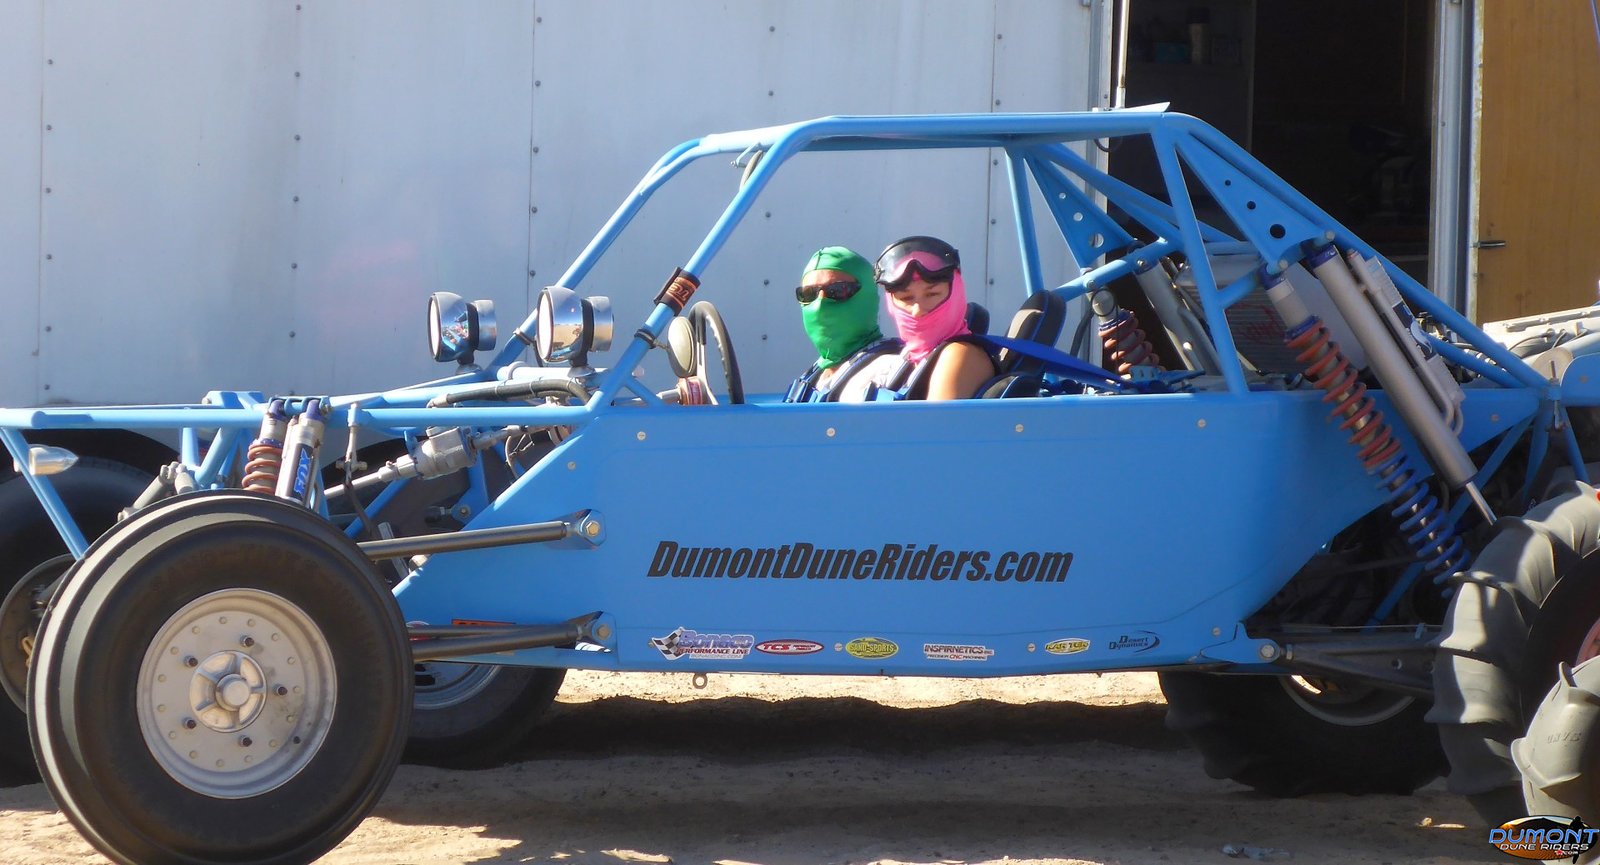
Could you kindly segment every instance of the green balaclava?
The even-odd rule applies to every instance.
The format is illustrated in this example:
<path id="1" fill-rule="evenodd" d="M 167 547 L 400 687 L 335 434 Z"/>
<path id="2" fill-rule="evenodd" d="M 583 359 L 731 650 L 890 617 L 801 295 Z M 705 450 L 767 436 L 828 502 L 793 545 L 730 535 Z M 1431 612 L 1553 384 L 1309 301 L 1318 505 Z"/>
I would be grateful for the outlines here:
<path id="1" fill-rule="evenodd" d="M 819 354 L 818 366 L 824 369 L 837 365 L 859 349 L 882 338 L 878 323 L 878 293 L 875 286 L 872 266 L 860 255 L 844 247 L 833 246 L 821 249 L 811 257 L 802 275 L 802 279 L 816 270 L 831 270 L 843 272 L 860 283 L 861 289 L 845 301 L 831 300 L 819 294 L 811 303 L 802 305 L 802 315 L 805 331 Z"/>

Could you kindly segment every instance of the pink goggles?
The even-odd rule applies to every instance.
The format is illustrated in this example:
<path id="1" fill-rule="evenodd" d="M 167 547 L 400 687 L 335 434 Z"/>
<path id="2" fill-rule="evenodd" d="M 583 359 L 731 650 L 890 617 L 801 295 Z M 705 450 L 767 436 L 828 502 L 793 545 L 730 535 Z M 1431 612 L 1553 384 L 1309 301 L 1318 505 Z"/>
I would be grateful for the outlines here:
<path id="1" fill-rule="evenodd" d="M 888 290 L 900 290 L 915 274 L 930 282 L 948 281 L 960 264 L 958 251 L 936 238 L 917 236 L 903 239 L 893 244 L 880 255 L 875 266 L 875 278 L 878 284 Z"/>

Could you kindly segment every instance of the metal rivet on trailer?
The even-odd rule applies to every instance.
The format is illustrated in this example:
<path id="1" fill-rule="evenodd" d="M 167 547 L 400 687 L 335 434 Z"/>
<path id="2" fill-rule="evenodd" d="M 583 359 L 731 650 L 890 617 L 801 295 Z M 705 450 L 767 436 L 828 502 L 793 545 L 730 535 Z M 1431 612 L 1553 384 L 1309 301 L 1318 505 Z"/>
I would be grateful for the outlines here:
<path id="1" fill-rule="evenodd" d="M 1491 414 L 1490 417 L 1491 422 L 1499 422 L 1499 416 L 1496 412 L 1496 414 Z"/>
<path id="2" fill-rule="evenodd" d="M 542 23 L 542 17 L 536 17 L 536 24 L 541 23 Z"/>
<path id="3" fill-rule="evenodd" d="M 1018 433 L 1022 433 L 1024 430 L 1024 425 L 1019 423 L 1015 425 L 1014 430 Z"/>
<path id="4" fill-rule="evenodd" d="M 770 97 L 775 95 L 775 93 L 773 90 L 769 90 L 767 94 Z"/>
<path id="5" fill-rule="evenodd" d="M 47 253 L 45 257 L 46 260 L 53 260 L 53 254 L 51 254 Z"/>
<path id="6" fill-rule="evenodd" d="M 49 195 L 53 191 L 51 187 L 45 187 L 45 193 Z"/>
<path id="7" fill-rule="evenodd" d="M 996 35 L 996 39 L 997 41 L 1002 39 L 1003 38 L 1001 34 L 997 33 Z"/>
<path id="8" fill-rule="evenodd" d="M 639 441 L 646 441 L 647 436 L 645 431 L 638 431 L 636 434 L 636 439 Z"/>
<path id="9" fill-rule="evenodd" d="M 300 141 L 301 139 L 301 135 L 297 134 L 296 133 L 293 137 L 295 141 Z"/>
<path id="10" fill-rule="evenodd" d="M 1213 636 L 1221 636 L 1223 630 L 1219 627 L 1213 627 L 1211 632 Z"/>
<path id="11" fill-rule="evenodd" d="M 293 270 L 297 270 L 298 266 L 297 262 L 292 262 L 291 265 L 291 269 Z"/>
<path id="12" fill-rule="evenodd" d="M 775 26 L 769 26 L 769 32 L 775 32 L 776 29 Z"/>
<path id="13" fill-rule="evenodd" d="M 535 88 L 541 86 L 542 82 L 539 80 L 535 80 L 534 84 Z"/>
<path id="14" fill-rule="evenodd" d="M 1036 645 L 1031 642 L 1027 644 L 1026 649 L 1030 654 L 1036 651 Z"/>
<path id="15" fill-rule="evenodd" d="M 836 429 L 832 427 L 826 428 L 826 436 L 831 438 L 836 436 Z"/>
<path id="16" fill-rule="evenodd" d="M 532 153 L 537 154 L 540 152 L 540 147 L 536 145 L 532 147 Z"/>
<path id="17" fill-rule="evenodd" d="M 1203 429 L 1206 427 L 1207 423 L 1205 419 L 1203 418 L 1197 420 L 1197 428 Z"/>
<path id="18" fill-rule="evenodd" d="M 996 99 L 993 103 L 997 106 L 1000 106 L 1002 103 L 1000 99 Z"/>
<path id="19" fill-rule="evenodd" d="M 530 214 L 537 214 L 538 210 L 537 206 L 530 206 Z"/>
<path id="20" fill-rule="evenodd" d="M 53 331 L 53 326 L 47 324 L 44 328 L 44 332 L 48 333 Z"/>
<path id="21" fill-rule="evenodd" d="M 297 79 L 302 77 L 302 75 L 300 71 L 295 71 L 294 75 Z"/>
<path id="22" fill-rule="evenodd" d="M 1277 647 L 1266 643 L 1259 648 L 1259 655 L 1264 660 L 1270 661 L 1278 658 L 1278 651 Z"/>
<path id="23" fill-rule="evenodd" d="M 843 643 L 835 643 L 834 650 L 837 652 L 843 650 Z"/>
<path id="24" fill-rule="evenodd" d="M 602 624 L 595 629 L 595 636 L 599 639 L 605 640 L 611 638 L 611 630 L 609 626 L 610 625 Z"/>
<path id="25" fill-rule="evenodd" d="M 566 466 L 568 470 L 575 470 L 576 466 L 576 461 L 569 461 Z"/>
<path id="26" fill-rule="evenodd" d="M 292 196 L 292 201 L 296 203 L 300 201 L 300 196 L 296 195 Z"/>

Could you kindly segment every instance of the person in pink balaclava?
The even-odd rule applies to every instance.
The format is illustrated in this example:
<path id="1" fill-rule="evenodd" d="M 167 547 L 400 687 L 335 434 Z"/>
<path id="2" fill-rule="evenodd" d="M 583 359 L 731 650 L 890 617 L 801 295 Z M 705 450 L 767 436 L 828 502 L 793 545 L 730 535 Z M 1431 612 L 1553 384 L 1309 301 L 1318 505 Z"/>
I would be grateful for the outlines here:
<path id="1" fill-rule="evenodd" d="M 900 357 L 913 368 L 909 378 L 927 377 L 926 400 L 960 399 L 974 396 L 979 387 L 998 373 L 994 361 L 984 346 L 976 340 L 962 338 L 971 334 L 966 322 L 967 304 L 958 251 L 940 239 L 915 235 L 897 241 L 884 250 L 875 264 L 875 279 L 885 293 L 887 310 L 905 345 Z M 924 363 L 933 363 L 932 369 L 921 370 Z"/>

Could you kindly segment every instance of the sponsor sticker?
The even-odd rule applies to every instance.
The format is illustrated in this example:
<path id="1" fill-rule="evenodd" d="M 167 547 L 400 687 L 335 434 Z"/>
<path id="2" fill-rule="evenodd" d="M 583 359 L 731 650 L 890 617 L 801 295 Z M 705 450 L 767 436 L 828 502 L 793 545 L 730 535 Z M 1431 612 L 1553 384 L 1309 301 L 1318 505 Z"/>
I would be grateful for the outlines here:
<path id="1" fill-rule="evenodd" d="M 687 628 L 679 627 L 666 636 L 651 638 L 651 645 L 670 661 L 686 657 L 698 660 L 740 660 L 748 656 L 755 643 L 753 635 L 702 633 Z"/>
<path id="2" fill-rule="evenodd" d="M 1131 650 L 1133 654 L 1141 654 L 1157 647 L 1160 643 L 1160 638 L 1155 634 L 1144 630 L 1132 635 L 1119 635 L 1116 639 L 1109 642 L 1107 648 L 1114 651 Z"/>
<path id="3" fill-rule="evenodd" d="M 1573 861 L 1596 845 L 1598 829 L 1589 827 L 1578 817 L 1536 815 L 1513 819 L 1490 831 L 1488 842 L 1501 851 L 1518 858 L 1537 860 L 1551 860 L 1571 857 Z"/>
<path id="4" fill-rule="evenodd" d="M 994 654 L 994 650 L 988 647 L 979 645 L 948 644 L 942 643 L 925 643 L 922 648 L 927 659 L 934 660 L 967 661 L 985 661 Z"/>
<path id="5" fill-rule="evenodd" d="M 1047 643 L 1044 647 L 1046 652 L 1056 655 L 1068 655 L 1080 653 L 1088 650 L 1091 645 L 1089 640 L 1082 638 L 1064 638 Z"/>
<path id="6" fill-rule="evenodd" d="M 822 651 L 824 647 L 819 643 L 806 640 L 790 639 L 770 640 L 757 644 L 754 648 L 759 652 L 776 655 L 807 655 Z"/>
<path id="7" fill-rule="evenodd" d="M 845 647 L 846 652 L 852 656 L 858 658 L 872 660 L 890 658 L 898 652 L 898 645 L 894 642 L 886 639 L 874 637 L 862 637 L 850 641 Z"/>

